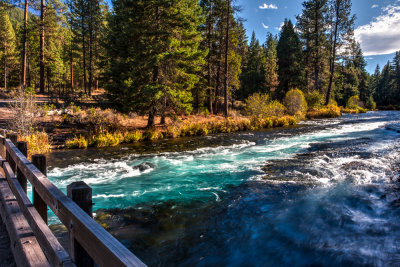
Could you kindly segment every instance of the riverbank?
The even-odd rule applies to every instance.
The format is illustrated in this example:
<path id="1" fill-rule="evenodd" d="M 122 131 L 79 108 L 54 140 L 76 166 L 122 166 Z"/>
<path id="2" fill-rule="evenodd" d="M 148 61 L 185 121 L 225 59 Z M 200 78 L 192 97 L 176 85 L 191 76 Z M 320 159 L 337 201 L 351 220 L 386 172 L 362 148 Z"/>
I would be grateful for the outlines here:
<path id="1" fill-rule="evenodd" d="M 238 111 L 234 112 L 227 118 L 216 115 L 195 115 L 167 118 L 165 124 L 161 124 L 161 117 L 156 117 L 156 125 L 151 128 L 146 128 L 147 117 L 134 114 L 123 115 L 113 110 L 96 108 L 84 109 L 73 104 L 62 110 L 58 110 L 53 107 L 45 105 L 41 112 L 35 119 L 38 129 L 20 138 L 30 143 L 30 154 L 39 153 L 46 153 L 52 149 L 74 148 L 104 147 L 148 141 L 153 141 L 168 138 L 173 138 L 193 136 L 203 136 L 218 133 L 225 133 L 245 131 L 254 131 L 271 128 L 295 126 L 299 121 L 307 119 L 333 118 L 341 116 L 341 111 L 339 107 L 332 105 L 324 106 L 317 109 L 310 109 L 305 115 L 299 114 L 295 116 L 286 115 L 265 117 L 259 116 L 242 116 Z M 7 125 L 7 121 L 12 119 L 10 108 L 2 107 L 7 110 L 7 117 L 0 118 L 0 123 Z M 357 109 L 352 113 L 358 113 Z"/>

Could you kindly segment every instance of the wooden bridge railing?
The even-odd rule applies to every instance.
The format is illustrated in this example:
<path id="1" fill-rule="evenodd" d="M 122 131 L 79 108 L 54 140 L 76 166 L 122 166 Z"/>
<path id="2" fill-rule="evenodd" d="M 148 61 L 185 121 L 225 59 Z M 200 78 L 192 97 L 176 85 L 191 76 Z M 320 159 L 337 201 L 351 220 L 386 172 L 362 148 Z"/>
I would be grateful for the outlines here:
<path id="1" fill-rule="evenodd" d="M 18 143 L 22 151 L 16 147 L 17 137 L 9 134 L 6 138 L 0 135 L 0 197 L 1 215 L 6 224 L 11 240 L 14 245 L 13 251 L 15 259 L 18 265 L 31 266 L 93 266 L 93 262 L 100 266 L 145 266 L 138 258 L 96 222 L 92 218 L 91 188 L 81 181 L 68 186 L 68 196 L 61 192 L 46 176 L 45 158 L 40 155 L 32 156 L 32 163 L 26 157 L 26 144 Z M 48 206 L 66 227 L 68 231 L 69 246 L 68 253 L 58 242 L 47 225 L 47 208 Z M 31 182 L 33 193 L 33 205 L 26 194 L 27 188 L 27 181 Z"/>

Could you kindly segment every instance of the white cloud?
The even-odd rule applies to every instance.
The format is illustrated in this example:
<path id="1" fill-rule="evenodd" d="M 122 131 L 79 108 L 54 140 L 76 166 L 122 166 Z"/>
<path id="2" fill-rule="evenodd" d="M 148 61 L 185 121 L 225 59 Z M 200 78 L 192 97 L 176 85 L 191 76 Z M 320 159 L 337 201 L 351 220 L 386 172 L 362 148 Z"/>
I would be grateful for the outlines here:
<path id="1" fill-rule="evenodd" d="M 370 7 L 372 8 L 376 8 L 380 6 L 376 4 L 375 4 L 374 4 Z"/>
<path id="2" fill-rule="evenodd" d="M 356 40 L 360 43 L 365 56 L 376 55 L 382 55 L 394 53 L 396 51 L 400 50 L 400 6 L 390 5 L 382 9 L 383 14 L 377 17 L 372 21 L 368 24 L 360 26 L 355 30 L 355 36 Z"/>
<path id="3" fill-rule="evenodd" d="M 278 9 L 278 7 L 274 4 L 270 3 L 272 4 L 267 4 L 265 3 L 261 6 L 258 7 L 261 9 Z"/>
<path id="4" fill-rule="evenodd" d="M 268 29 L 270 27 L 268 26 L 263 23 L 262 24 L 263 28 Z"/>

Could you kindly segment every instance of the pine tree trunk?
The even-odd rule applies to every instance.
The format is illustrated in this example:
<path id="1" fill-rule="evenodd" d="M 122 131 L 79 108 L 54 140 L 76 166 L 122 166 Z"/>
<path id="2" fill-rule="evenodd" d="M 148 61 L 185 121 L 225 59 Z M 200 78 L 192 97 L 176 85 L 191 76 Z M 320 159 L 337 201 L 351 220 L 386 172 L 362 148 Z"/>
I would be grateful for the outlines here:
<path id="1" fill-rule="evenodd" d="M 331 95 L 332 86 L 333 82 L 333 78 L 335 70 L 336 51 L 337 41 L 338 25 L 338 21 L 336 21 L 335 24 L 334 36 L 333 40 L 332 49 L 332 55 L 330 61 L 330 75 L 328 88 L 325 103 L 326 106 L 327 104 L 328 106 Z M 337 11 L 336 16 L 337 14 L 336 19 L 338 19 L 338 11 Z"/>
<path id="2" fill-rule="evenodd" d="M 6 50 L 7 45 L 5 42 L 4 47 L 5 47 L 4 52 L 4 89 L 7 90 L 7 48 Z"/>
<path id="3" fill-rule="evenodd" d="M 213 30 L 212 15 L 213 17 L 213 1 L 210 1 L 210 13 L 208 23 L 208 47 L 209 51 L 208 56 L 208 72 L 207 79 L 208 77 L 209 99 L 209 110 L 211 114 L 213 111 L 213 91 L 211 78 L 212 66 L 211 61 L 212 41 L 211 39 Z"/>
<path id="4" fill-rule="evenodd" d="M 93 22 L 92 5 L 92 1 L 94 0 L 89 0 L 89 43 L 89 79 L 88 92 L 89 96 L 91 96 L 93 83 L 93 65 L 92 67 L 93 60 L 92 56 L 93 36 Z"/>
<path id="5" fill-rule="evenodd" d="M 230 6 L 230 0 L 228 0 L 227 14 L 226 29 L 226 34 L 225 39 L 226 37 L 225 44 L 225 72 L 224 95 L 224 116 L 227 117 L 228 117 L 228 90 L 229 82 L 228 78 L 229 70 L 228 56 L 229 52 L 229 30 Z"/>
<path id="6" fill-rule="evenodd" d="M 86 65 L 86 52 L 85 37 L 85 33 L 84 18 L 82 15 L 82 25 L 81 23 L 82 31 L 82 40 L 83 58 L 83 79 L 84 91 L 86 95 L 87 93 L 87 88 Z"/>
<path id="7" fill-rule="evenodd" d="M 214 93 L 214 114 L 218 114 L 219 100 L 219 96 L 220 92 L 219 91 L 220 83 L 221 65 L 221 60 L 218 60 L 217 73 L 216 79 L 216 83 Z"/>
<path id="8" fill-rule="evenodd" d="M 318 35 L 319 31 L 318 19 L 318 12 L 316 8 L 315 10 L 315 22 L 315 29 L 314 29 L 317 35 L 316 42 L 316 51 L 315 70 L 315 89 L 318 93 L 319 91 L 319 63 L 319 33 Z"/>
<path id="9" fill-rule="evenodd" d="M 24 90 L 26 87 L 26 74 L 27 54 L 27 46 L 28 32 L 27 28 L 28 16 L 28 0 L 25 0 L 24 17 L 24 27 L 23 42 L 22 47 L 23 51 L 22 52 L 22 63 L 21 82 L 21 88 Z"/>
<path id="10" fill-rule="evenodd" d="M 223 51 L 222 53 L 223 47 L 223 37 L 224 35 L 223 30 L 222 28 L 220 34 L 219 47 L 219 52 L 217 64 L 217 71 L 215 88 L 214 93 L 214 114 L 218 114 L 219 112 L 219 105 L 220 89 L 221 71 L 222 65 L 221 67 L 223 56 Z"/>
<path id="11" fill-rule="evenodd" d="M 44 37 L 45 31 L 45 0 L 41 0 L 41 23 L 40 42 L 40 93 L 44 94 L 45 84 L 45 75 L 44 56 L 44 49 L 45 35 Z"/>
<path id="12" fill-rule="evenodd" d="M 73 67 L 74 61 L 73 52 L 74 54 L 73 47 L 73 38 L 71 38 L 70 47 L 70 86 L 72 91 L 74 91 L 74 71 Z M 73 20 L 73 7 L 72 0 L 71 0 L 70 4 L 71 18 L 71 30 L 73 33 L 73 29 L 72 28 L 74 23 Z"/>
<path id="13" fill-rule="evenodd" d="M 163 99 L 163 111 L 162 111 L 160 124 L 165 124 L 166 122 L 166 115 L 167 103 L 167 99 L 165 96 Z"/>
<path id="14" fill-rule="evenodd" d="M 152 107 L 149 112 L 148 121 L 147 128 L 149 128 L 154 127 L 155 123 L 155 107 Z"/>

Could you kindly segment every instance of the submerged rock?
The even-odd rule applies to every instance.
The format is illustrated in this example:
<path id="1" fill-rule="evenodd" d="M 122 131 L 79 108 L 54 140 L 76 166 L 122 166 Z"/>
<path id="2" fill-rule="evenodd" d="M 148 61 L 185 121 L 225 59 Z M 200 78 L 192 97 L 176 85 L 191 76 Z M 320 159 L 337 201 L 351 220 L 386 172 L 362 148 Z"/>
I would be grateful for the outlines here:
<path id="1" fill-rule="evenodd" d="M 135 169 L 139 169 L 141 172 L 145 171 L 149 169 L 155 168 L 155 165 L 151 163 L 147 162 L 143 162 L 145 163 L 142 163 L 134 167 Z"/>

